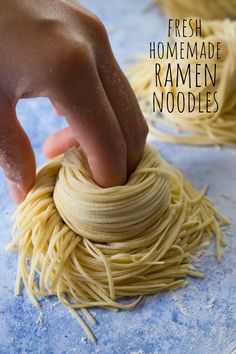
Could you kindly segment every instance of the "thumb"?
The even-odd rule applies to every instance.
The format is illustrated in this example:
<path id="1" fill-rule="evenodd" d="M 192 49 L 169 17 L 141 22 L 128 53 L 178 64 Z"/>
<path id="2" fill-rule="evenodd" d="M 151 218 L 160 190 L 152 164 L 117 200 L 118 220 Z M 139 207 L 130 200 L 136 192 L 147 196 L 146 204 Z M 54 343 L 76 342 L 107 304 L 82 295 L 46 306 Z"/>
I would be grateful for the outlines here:
<path id="1" fill-rule="evenodd" d="M 35 160 L 32 148 L 29 140 L 26 134 L 17 119 L 14 105 L 7 99 L 0 96 L 0 165 L 3 169 L 4 173 L 8 180 L 9 189 L 13 199 L 18 204 L 24 200 L 27 193 L 34 183 L 36 166 L 35 165 Z"/>

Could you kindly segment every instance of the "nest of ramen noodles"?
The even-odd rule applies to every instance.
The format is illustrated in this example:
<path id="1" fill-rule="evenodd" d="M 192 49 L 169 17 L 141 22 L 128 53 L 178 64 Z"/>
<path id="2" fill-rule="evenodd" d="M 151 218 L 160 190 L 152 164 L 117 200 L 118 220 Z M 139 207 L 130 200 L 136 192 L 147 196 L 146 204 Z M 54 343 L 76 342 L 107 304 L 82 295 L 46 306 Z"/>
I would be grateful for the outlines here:
<path id="1" fill-rule="evenodd" d="M 75 148 L 66 153 L 63 158 L 54 159 L 40 169 L 37 174 L 36 183 L 16 212 L 13 239 L 7 250 L 18 251 L 18 265 L 16 285 L 16 294 L 20 293 L 20 282 L 22 281 L 30 297 L 36 306 L 40 305 L 36 297 L 55 295 L 72 313 L 78 320 L 90 338 L 95 342 L 95 337 L 86 323 L 79 314 L 80 309 L 92 322 L 96 322 L 86 308 L 97 306 L 108 309 L 133 309 L 144 295 L 153 294 L 185 286 L 187 276 L 204 277 L 190 263 L 201 253 L 214 235 L 216 239 L 216 252 L 218 260 L 221 261 L 221 245 L 225 243 L 219 227 L 227 222 L 214 208 L 204 193 L 199 193 L 177 169 L 165 162 L 154 148 L 147 145 L 143 157 L 136 170 L 130 177 L 126 185 L 109 188 L 101 188 L 92 180 L 85 155 L 80 148 Z M 130 297 L 132 302 L 122 301 L 123 297 Z"/>
<path id="2" fill-rule="evenodd" d="M 202 35 L 190 37 L 172 37 L 169 43 L 173 46 L 180 46 L 180 42 L 184 43 L 184 51 L 191 47 L 194 54 L 187 58 L 171 57 L 167 60 L 165 54 L 163 59 L 154 59 L 142 58 L 128 71 L 129 78 L 149 125 L 151 134 L 160 141 L 198 145 L 220 145 L 236 146 L 236 25 L 236 21 L 226 20 L 222 21 L 202 21 Z M 204 56 L 203 46 L 209 43 L 213 46 L 216 54 L 218 44 L 220 50 L 211 60 Z M 159 112 L 158 102 L 167 102 L 171 100 L 171 111 L 165 103 L 161 108 L 161 116 Z M 201 81 L 199 87 L 193 85 L 197 76 Z M 179 73 L 180 69 L 183 76 L 187 78 L 185 82 L 181 82 Z M 159 68 L 157 87 L 155 69 L 157 64 Z M 170 66 L 172 82 L 166 78 Z M 181 101 L 181 110 L 177 107 Z M 198 51 L 193 51 L 196 45 Z M 153 100 L 155 101 L 155 110 Z"/>

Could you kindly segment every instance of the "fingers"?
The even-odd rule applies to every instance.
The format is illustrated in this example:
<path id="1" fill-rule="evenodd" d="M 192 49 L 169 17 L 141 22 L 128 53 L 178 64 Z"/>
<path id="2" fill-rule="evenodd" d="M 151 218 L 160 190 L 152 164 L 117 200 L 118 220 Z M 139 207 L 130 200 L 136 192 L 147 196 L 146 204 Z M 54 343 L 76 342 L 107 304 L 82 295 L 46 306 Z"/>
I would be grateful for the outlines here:
<path id="1" fill-rule="evenodd" d="M 148 127 L 144 118 L 132 89 L 127 79 L 121 70 L 113 55 L 108 40 L 101 48 L 97 50 L 97 66 L 99 75 L 109 100 L 113 108 L 120 125 L 127 147 L 127 155 L 128 173 L 131 173 L 136 167 L 143 154 L 144 147 L 148 131 Z M 108 54 L 104 56 L 104 52 Z"/>
<path id="2" fill-rule="evenodd" d="M 70 127 L 68 127 L 54 134 L 48 138 L 45 142 L 43 146 L 43 151 L 47 158 L 52 158 L 59 155 L 63 153 L 69 149 L 74 146 L 79 146 L 78 140 L 77 140 Z"/>
<path id="3" fill-rule="evenodd" d="M 15 202 L 18 204 L 24 199 L 27 193 L 34 183 L 35 175 L 35 160 L 31 145 L 27 136 L 17 120 L 14 106 L 6 99 L 0 95 L 0 165 L 3 169 L 8 181 L 10 192 Z"/>
<path id="4" fill-rule="evenodd" d="M 90 54 L 86 48 L 80 48 L 79 53 L 74 52 L 67 58 L 66 65 L 62 65 L 60 72 L 63 72 L 56 81 L 49 97 L 58 111 L 65 115 L 70 126 L 76 138 L 80 143 L 87 155 L 89 164 L 95 181 L 101 186 L 106 187 L 123 184 L 126 182 L 127 174 L 127 167 L 126 144 L 118 122 L 100 80 L 94 63 Z"/>

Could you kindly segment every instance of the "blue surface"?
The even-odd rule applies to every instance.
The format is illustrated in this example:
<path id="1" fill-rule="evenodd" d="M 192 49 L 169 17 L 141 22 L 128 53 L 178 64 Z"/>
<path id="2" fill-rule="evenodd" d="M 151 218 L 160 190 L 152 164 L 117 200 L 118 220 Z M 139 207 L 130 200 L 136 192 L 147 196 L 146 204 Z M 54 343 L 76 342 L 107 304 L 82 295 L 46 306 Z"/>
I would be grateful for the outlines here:
<path id="1" fill-rule="evenodd" d="M 17 258 L 15 254 L 6 253 L 4 247 L 10 239 L 12 222 L 11 215 L 15 207 L 8 196 L 3 175 L 0 174 L 0 288 L 0 353 L 37 353 L 42 354 L 59 353 L 93 353 L 110 354 L 114 353 L 137 354 L 187 353 L 200 354 L 228 354 L 236 353 L 236 227 L 235 219 L 236 203 L 236 150 L 230 149 L 200 148 L 158 144 L 163 156 L 182 170 L 200 190 L 205 184 L 210 183 L 209 195 L 220 210 L 233 221 L 226 234 L 228 245 L 224 250 L 224 259 L 222 265 L 217 264 L 214 257 L 214 246 L 210 247 L 199 261 L 199 269 L 207 274 L 205 279 L 189 279 L 189 287 L 180 290 L 146 298 L 134 312 L 123 312 L 115 313 L 98 309 L 91 310 L 100 324 L 92 328 L 98 340 L 98 345 L 90 343 L 76 321 L 62 305 L 58 304 L 56 299 L 42 300 L 42 312 L 33 307 L 25 292 L 19 297 L 13 297 Z M 148 4 L 150 0 L 122 0 L 110 2 L 106 0 L 85 0 L 81 2 L 101 17 L 109 30 L 112 45 L 119 62 L 123 66 L 126 59 L 146 50 L 150 40 L 158 40 L 164 37 L 165 21 L 156 11 L 143 13 L 144 6 Z M 18 114 L 22 123 L 30 137 L 39 164 L 45 161 L 41 148 L 44 139 L 51 133 L 64 126 L 64 121 L 53 114 L 49 102 L 45 99 L 32 99 L 18 104 Z"/>

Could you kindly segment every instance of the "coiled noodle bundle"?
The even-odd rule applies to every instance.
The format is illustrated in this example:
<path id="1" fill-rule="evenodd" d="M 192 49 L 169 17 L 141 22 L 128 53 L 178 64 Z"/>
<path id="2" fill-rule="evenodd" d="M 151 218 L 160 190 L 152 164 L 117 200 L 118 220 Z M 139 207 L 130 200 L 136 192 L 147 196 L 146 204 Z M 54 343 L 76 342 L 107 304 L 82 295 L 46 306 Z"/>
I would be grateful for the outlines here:
<path id="1" fill-rule="evenodd" d="M 236 21 L 225 20 L 223 21 L 202 21 L 202 37 L 182 38 L 184 37 L 172 38 L 172 43 L 178 43 L 182 42 L 187 46 L 188 42 L 193 48 L 196 42 L 198 50 L 198 59 L 194 56 L 189 58 L 177 59 L 173 57 L 168 59 L 150 59 L 146 58 L 142 59 L 130 69 L 129 73 L 131 84 L 138 98 L 150 127 L 150 131 L 157 139 L 172 143 L 180 143 L 200 145 L 223 145 L 236 146 L 236 140 L 236 26 Z M 173 111 L 168 110 L 165 104 L 162 111 L 162 118 L 157 114 L 153 114 L 153 90 L 160 102 L 163 94 L 165 103 L 168 96 L 172 95 L 175 105 Z M 200 57 L 200 51 L 204 42 L 206 43 L 210 42 L 216 47 L 218 42 L 220 42 L 220 57 L 210 59 Z M 165 82 L 165 76 L 167 71 L 167 67 L 170 63 L 172 70 L 173 85 L 169 84 L 156 87 L 154 69 L 156 62 L 162 66 L 159 75 L 162 82 Z M 177 75 L 177 66 L 178 64 L 184 76 L 190 67 L 191 72 L 189 81 L 176 85 Z M 183 102 L 183 95 L 185 99 L 185 108 L 183 112 L 177 106 L 180 97 Z M 196 79 L 196 69 L 201 73 L 197 75 L 202 79 L 200 87 L 194 84 Z M 169 127 L 174 128 L 176 132 L 163 129 L 163 125 Z M 193 95 L 196 99 L 196 104 L 193 110 Z M 192 86 L 190 89 L 188 83 L 191 79 Z M 214 76 L 216 72 L 216 79 L 213 86 Z M 203 78 L 208 78 L 205 84 Z M 209 96 L 210 103 L 207 102 Z M 188 107 L 186 103 L 190 103 Z M 181 132 L 186 134 L 178 134 Z M 211 82 L 211 75 L 213 78 Z"/>
<path id="2" fill-rule="evenodd" d="M 18 251 L 18 272 L 16 286 L 16 295 L 20 290 L 20 281 L 22 280 L 33 302 L 38 305 L 37 297 L 56 295 L 63 304 L 67 306 L 80 323 L 92 340 L 96 340 L 91 331 L 77 310 L 83 311 L 91 321 L 95 322 L 86 308 L 97 306 L 109 309 L 133 309 L 142 296 L 185 286 L 187 275 L 202 277 L 202 273 L 197 272 L 190 264 L 198 252 L 202 251 L 210 241 L 212 234 L 216 236 L 217 258 L 221 260 L 220 246 L 225 243 L 220 230 L 220 225 L 228 222 L 213 207 L 203 193 L 198 193 L 179 171 L 165 162 L 154 148 L 147 145 L 143 157 L 136 170 L 130 177 L 126 185 L 103 189 L 92 180 L 85 155 L 80 148 L 71 149 L 62 159 L 58 158 L 48 163 L 38 172 L 36 183 L 16 212 L 12 243 L 8 246 L 9 250 Z M 133 300 L 127 304 L 121 301 L 122 297 L 129 297 Z"/>

